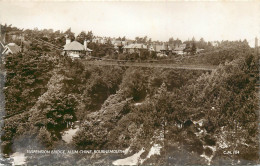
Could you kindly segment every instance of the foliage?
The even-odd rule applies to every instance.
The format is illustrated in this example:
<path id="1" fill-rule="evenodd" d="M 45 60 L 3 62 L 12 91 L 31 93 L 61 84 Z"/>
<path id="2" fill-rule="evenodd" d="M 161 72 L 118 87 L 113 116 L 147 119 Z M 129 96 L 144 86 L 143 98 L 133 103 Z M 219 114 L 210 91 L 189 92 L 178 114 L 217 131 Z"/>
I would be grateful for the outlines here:
<path id="1" fill-rule="evenodd" d="M 68 30 L 64 32 L 65 35 L 70 39 L 72 40 L 70 41 L 74 41 L 75 39 L 75 33 L 72 32 L 70 27 Z"/>
<path id="2" fill-rule="evenodd" d="M 258 152 L 259 148 L 258 143 L 258 102 L 259 97 L 255 86 L 259 78 L 258 57 L 254 57 L 246 41 L 234 42 L 221 41 L 219 47 L 213 48 L 202 39 L 195 44 L 213 49 L 200 55 L 195 55 L 188 58 L 184 58 L 183 63 L 219 65 L 215 71 L 210 72 L 149 68 L 135 68 L 103 66 L 87 66 L 81 61 L 59 56 L 51 49 L 35 42 L 29 47 L 29 51 L 13 55 L 7 55 L 5 68 L 7 72 L 5 88 L 6 113 L 13 116 L 4 120 L 4 125 L 2 129 L 4 133 L 1 137 L 4 152 L 8 153 L 8 149 L 15 140 L 27 136 L 37 141 L 46 148 L 56 148 L 61 138 L 61 133 L 65 128 L 67 122 L 73 122 L 79 120 L 83 123 L 80 129 L 73 138 L 73 144 L 79 149 L 124 149 L 129 147 L 135 153 L 144 147 L 146 151 L 150 149 L 150 142 L 155 141 L 154 137 L 163 131 L 168 142 L 164 142 L 164 146 L 161 155 L 167 152 L 166 157 L 175 156 L 167 163 L 182 164 L 207 164 L 199 155 L 213 156 L 212 163 L 217 164 L 233 163 L 239 164 L 238 159 L 244 164 L 255 163 L 259 160 Z M 114 56 L 112 45 L 108 44 L 103 45 L 90 42 L 89 46 L 96 57 Z M 47 41 L 56 41 L 56 36 L 61 39 L 64 34 L 50 30 L 40 31 L 36 29 L 25 33 L 31 33 Z M 155 58 L 145 51 L 138 54 L 129 55 L 121 54 L 114 58 L 140 60 Z M 235 149 L 244 152 L 234 156 L 225 156 L 222 151 Z M 154 156 L 146 162 L 153 162 L 156 158 L 163 165 L 165 161 L 158 156 Z M 219 145 L 224 141 L 228 147 L 223 148 Z M 79 163 L 83 163 L 83 157 L 79 156 Z M 70 29 L 65 33 L 73 35 Z M 168 41 L 174 44 L 175 40 L 171 39 Z M 52 36 L 45 38 L 44 33 Z M 216 147 L 215 152 L 209 147 Z M 201 126 L 195 123 L 200 120 Z M 147 41 L 147 37 L 139 39 Z M 65 164 L 72 163 L 66 160 Z M 50 156 L 53 161 L 58 161 Z M 181 160 L 185 156 L 185 161 Z"/>
<path id="3" fill-rule="evenodd" d="M 244 42 L 236 41 L 232 42 L 224 42 L 224 44 L 220 44 L 220 46 L 213 49 L 197 55 L 195 56 L 189 57 L 185 57 L 182 59 L 182 63 L 186 63 L 191 64 L 189 63 L 195 64 L 216 65 L 223 64 L 227 61 L 228 62 L 230 62 L 236 59 L 240 58 L 244 58 L 252 53 L 253 50 L 249 47 L 248 43 Z"/>
<path id="4" fill-rule="evenodd" d="M 7 115 L 12 114 L 23 111 L 29 110 L 37 100 L 40 95 L 46 90 L 46 86 L 48 81 L 50 77 L 49 71 L 53 70 L 55 63 L 55 57 L 48 56 L 44 55 L 34 52 L 24 52 L 26 53 L 11 54 L 7 55 L 6 60 L 6 64 L 5 66 L 7 73 L 5 88 L 6 104 L 5 108 Z"/>
<path id="5" fill-rule="evenodd" d="M 115 51 L 114 48 L 114 46 L 113 45 L 108 43 L 106 44 L 100 44 L 91 42 L 90 44 L 89 42 L 88 49 L 89 47 L 92 51 L 93 49 L 92 56 L 97 57 L 102 57 L 110 55 L 113 55 Z"/>
<path id="6" fill-rule="evenodd" d="M 92 41 L 93 37 L 93 35 L 92 31 L 90 31 L 87 33 L 84 31 L 82 31 L 76 38 L 76 40 L 82 44 L 84 44 L 84 40 Z"/>
<path id="7" fill-rule="evenodd" d="M 147 86 L 148 74 L 144 70 L 132 69 L 128 69 L 126 73 L 125 72 L 125 76 L 122 81 L 121 88 L 125 93 L 125 95 L 129 97 L 132 96 L 135 101 L 141 100 L 142 98 L 143 100 L 147 93 Z"/>

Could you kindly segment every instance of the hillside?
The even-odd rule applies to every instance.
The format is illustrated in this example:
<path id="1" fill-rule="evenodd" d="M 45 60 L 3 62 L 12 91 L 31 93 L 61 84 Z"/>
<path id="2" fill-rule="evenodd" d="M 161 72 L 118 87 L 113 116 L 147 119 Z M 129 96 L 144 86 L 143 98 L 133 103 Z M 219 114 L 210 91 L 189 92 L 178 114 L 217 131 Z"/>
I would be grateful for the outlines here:
<path id="1" fill-rule="evenodd" d="M 204 56 L 197 57 L 196 63 L 218 65 L 217 69 L 211 72 L 195 70 L 148 68 L 137 67 L 84 65 L 80 59 L 72 61 L 69 57 L 64 57 L 51 52 L 46 53 L 31 49 L 25 52 L 7 56 L 5 68 L 6 72 L 6 80 L 4 89 L 5 97 L 5 113 L 11 117 L 5 119 L 3 129 L 4 133 L 1 137 L 3 153 L 11 153 L 17 151 L 25 152 L 28 148 L 33 149 L 112 150 L 128 150 L 123 154 L 110 154 L 50 155 L 35 155 L 26 154 L 28 165 L 44 165 L 48 161 L 52 161 L 56 164 L 70 165 L 76 162 L 83 165 L 88 164 L 112 164 L 116 165 L 130 160 L 135 164 L 150 164 L 165 165 L 178 164 L 182 165 L 209 164 L 220 165 L 224 163 L 237 165 L 252 164 L 257 164 L 259 160 L 258 131 L 258 95 L 255 86 L 258 77 L 258 59 L 252 54 L 252 50 L 247 46 L 240 50 L 240 46 L 232 51 L 209 52 Z M 62 140 L 63 133 L 67 130 L 68 124 L 79 122 L 79 129 L 73 137 L 71 142 L 67 143 Z M 222 57 L 220 62 L 210 62 L 215 56 Z M 239 154 L 227 155 L 228 151 L 239 151 Z M 183 59 L 182 63 L 192 63 L 188 59 Z"/>

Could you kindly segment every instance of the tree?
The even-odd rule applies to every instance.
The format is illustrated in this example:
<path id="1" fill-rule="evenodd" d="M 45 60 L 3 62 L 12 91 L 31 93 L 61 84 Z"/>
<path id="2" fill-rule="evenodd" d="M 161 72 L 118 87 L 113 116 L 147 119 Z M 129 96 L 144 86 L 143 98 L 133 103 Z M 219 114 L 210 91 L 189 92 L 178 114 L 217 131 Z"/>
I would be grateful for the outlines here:
<path id="1" fill-rule="evenodd" d="M 139 37 L 135 37 L 135 40 L 138 44 L 140 40 L 140 38 Z"/>
<path id="2" fill-rule="evenodd" d="M 145 36 L 142 41 L 142 43 L 146 43 L 147 41 L 147 36 Z"/>
<path id="3" fill-rule="evenodd" d="M 134 69 L 132 70 L 127 70 L 126 74 L 122 81 L 122 83 L 120 86 L 123 90 L 124 91 L 126 96 L 129 97 L 134 97 L 132 98 L 136 101 L 143 99 L 146 96 L 147 92 L 147 78 L 148 76 L 146 72 L 142 70 Z"/>
<path id="4" fill-rule="evenodd" d="M 192 43 L 191 52 L 191 54 L 194 55 L 196 54 L 196 48 L 197 50 L 196 45 L 194 40 Z"/>
<path id="5" fill-rule="evenodd" d="M 77 36 L 76 40 L 82 44 L 84 43 L 84 39 L 85 41 L 88 37 L 85 31 L 83 31 Z"/>
<path id="6" fill-rule="evenodd" d="M 172 44 L 174 44 L 174 40 L 172 36 L 170 39 L 169 37 L 169 42 L 170 46 Z"/>
<path id="7" fill-rule="evenodd" d="M 87 40 L 92 41 L 93 37 L 93 32 L 92 31 L 88 31 L 86 38 Z"/>
<path id="8" fill-rule="evenodd" d="M 150 38 L 149 37 L 148 44 L 151 44 L 152 43 L 152 39 Z"/>
<path id="9" fill-rule="evenodd" d="M 75 32 L 74 34 L 71 30 L 71 28 L 70 28 L 64 32 L 65 35 L 70 39 L 72 40 L 70 41 L 74 41 L 75 39 Z"/>
<path id="10" fill-rule="evenodd" d="M 149 52 L 150 51 L 144 50 L 140 52 L 140 59 L 143 60 L 144 60 L 148 59 L 150 54 Z"/>
<path id="11" fill-rule="evenodd" d="M 143 37 L 144 38 L 140 37 L 136 37 L 135 40 L 137 43 L 146 43 L 147 41 L 147 36 Z"/>
<path id="12" fill-rule="evenodd" d="M 201 49 L 206 49 L 207 47 L 207 42 L 204 42 L 206 41 L 202 38 L 197 42 L 196 43 L 197 47 Z"/>
<path id="13" fill-rule="evenodd" d="M 185 41 L 185 43 L 186 45 L 184 50 L 182 50 L 188 54 L 192 53 L 191 52 L 191 45 L 190 41 Z"/>
<path id="14" fill-rule="evenodd" d="M 174 42 L 174 45 L 177 46 L 181 45 L 182 43 L 182 41 L 181 40 L 177 38 Z"/>

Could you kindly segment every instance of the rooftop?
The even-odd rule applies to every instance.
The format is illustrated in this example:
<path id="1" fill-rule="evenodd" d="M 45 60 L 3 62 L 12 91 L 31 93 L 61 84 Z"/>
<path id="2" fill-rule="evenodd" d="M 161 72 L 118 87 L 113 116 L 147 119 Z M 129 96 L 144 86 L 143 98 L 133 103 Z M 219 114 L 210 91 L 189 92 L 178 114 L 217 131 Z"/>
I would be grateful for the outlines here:
<path id="1" fill-rule="evenodd" d="M 147 49 L 147 46 L 143 44 L 130 44 L 123 47 L 127 49 L 128 47 L 128 49 L 132 48 L 143 49 Z"/>
<path id="2" fill-rule="evenodd" d="M 10 43 L 7 45 L 5 46 L 8 47 L 11 51 L 13 53 L 18 53 L 20 51 L 20 47 L 14 43 Z"/>
<path id="3" fill-rule="evenodd" d="M 65 51 L 81 51 L 85 50 L 83 45 L 80 43 L 76 41 L 74 41 L 70 43 L 65 45 L 64 48 Z"/>

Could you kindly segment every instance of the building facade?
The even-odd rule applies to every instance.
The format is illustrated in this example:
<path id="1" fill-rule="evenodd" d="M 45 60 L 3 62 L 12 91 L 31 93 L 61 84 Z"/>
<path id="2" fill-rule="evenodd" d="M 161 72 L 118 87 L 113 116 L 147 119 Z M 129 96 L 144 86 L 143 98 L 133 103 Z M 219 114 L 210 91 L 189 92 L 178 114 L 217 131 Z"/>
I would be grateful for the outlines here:
<path id="1" fill-rule="evenodd" d="M 66 38 L 66 44 L 64 46 L 64 50 L 63 48 L 64 54 L 65 55 L 66 55 L 73 58 L 81 58 L 86 56 L 91 55 L 92 50 L 88 48 L 87 49 L 87 45 L 88 41 L 85 40 L 83 45 L 80 43 L 76 41 L 70 42 L 72 41 L 68 38 Z"/>
<path id="2" fill-rule="evenodd" d="M 148 50 L 148 49 L 147 45 L 141 44 L 128 44 L 130 45 L 125 45 L 123 48 L 123 53 L 127 53 L 131 54 L 132 53 L 136 53 L 141 54 L 139 53 L 143 50 Z"/>

